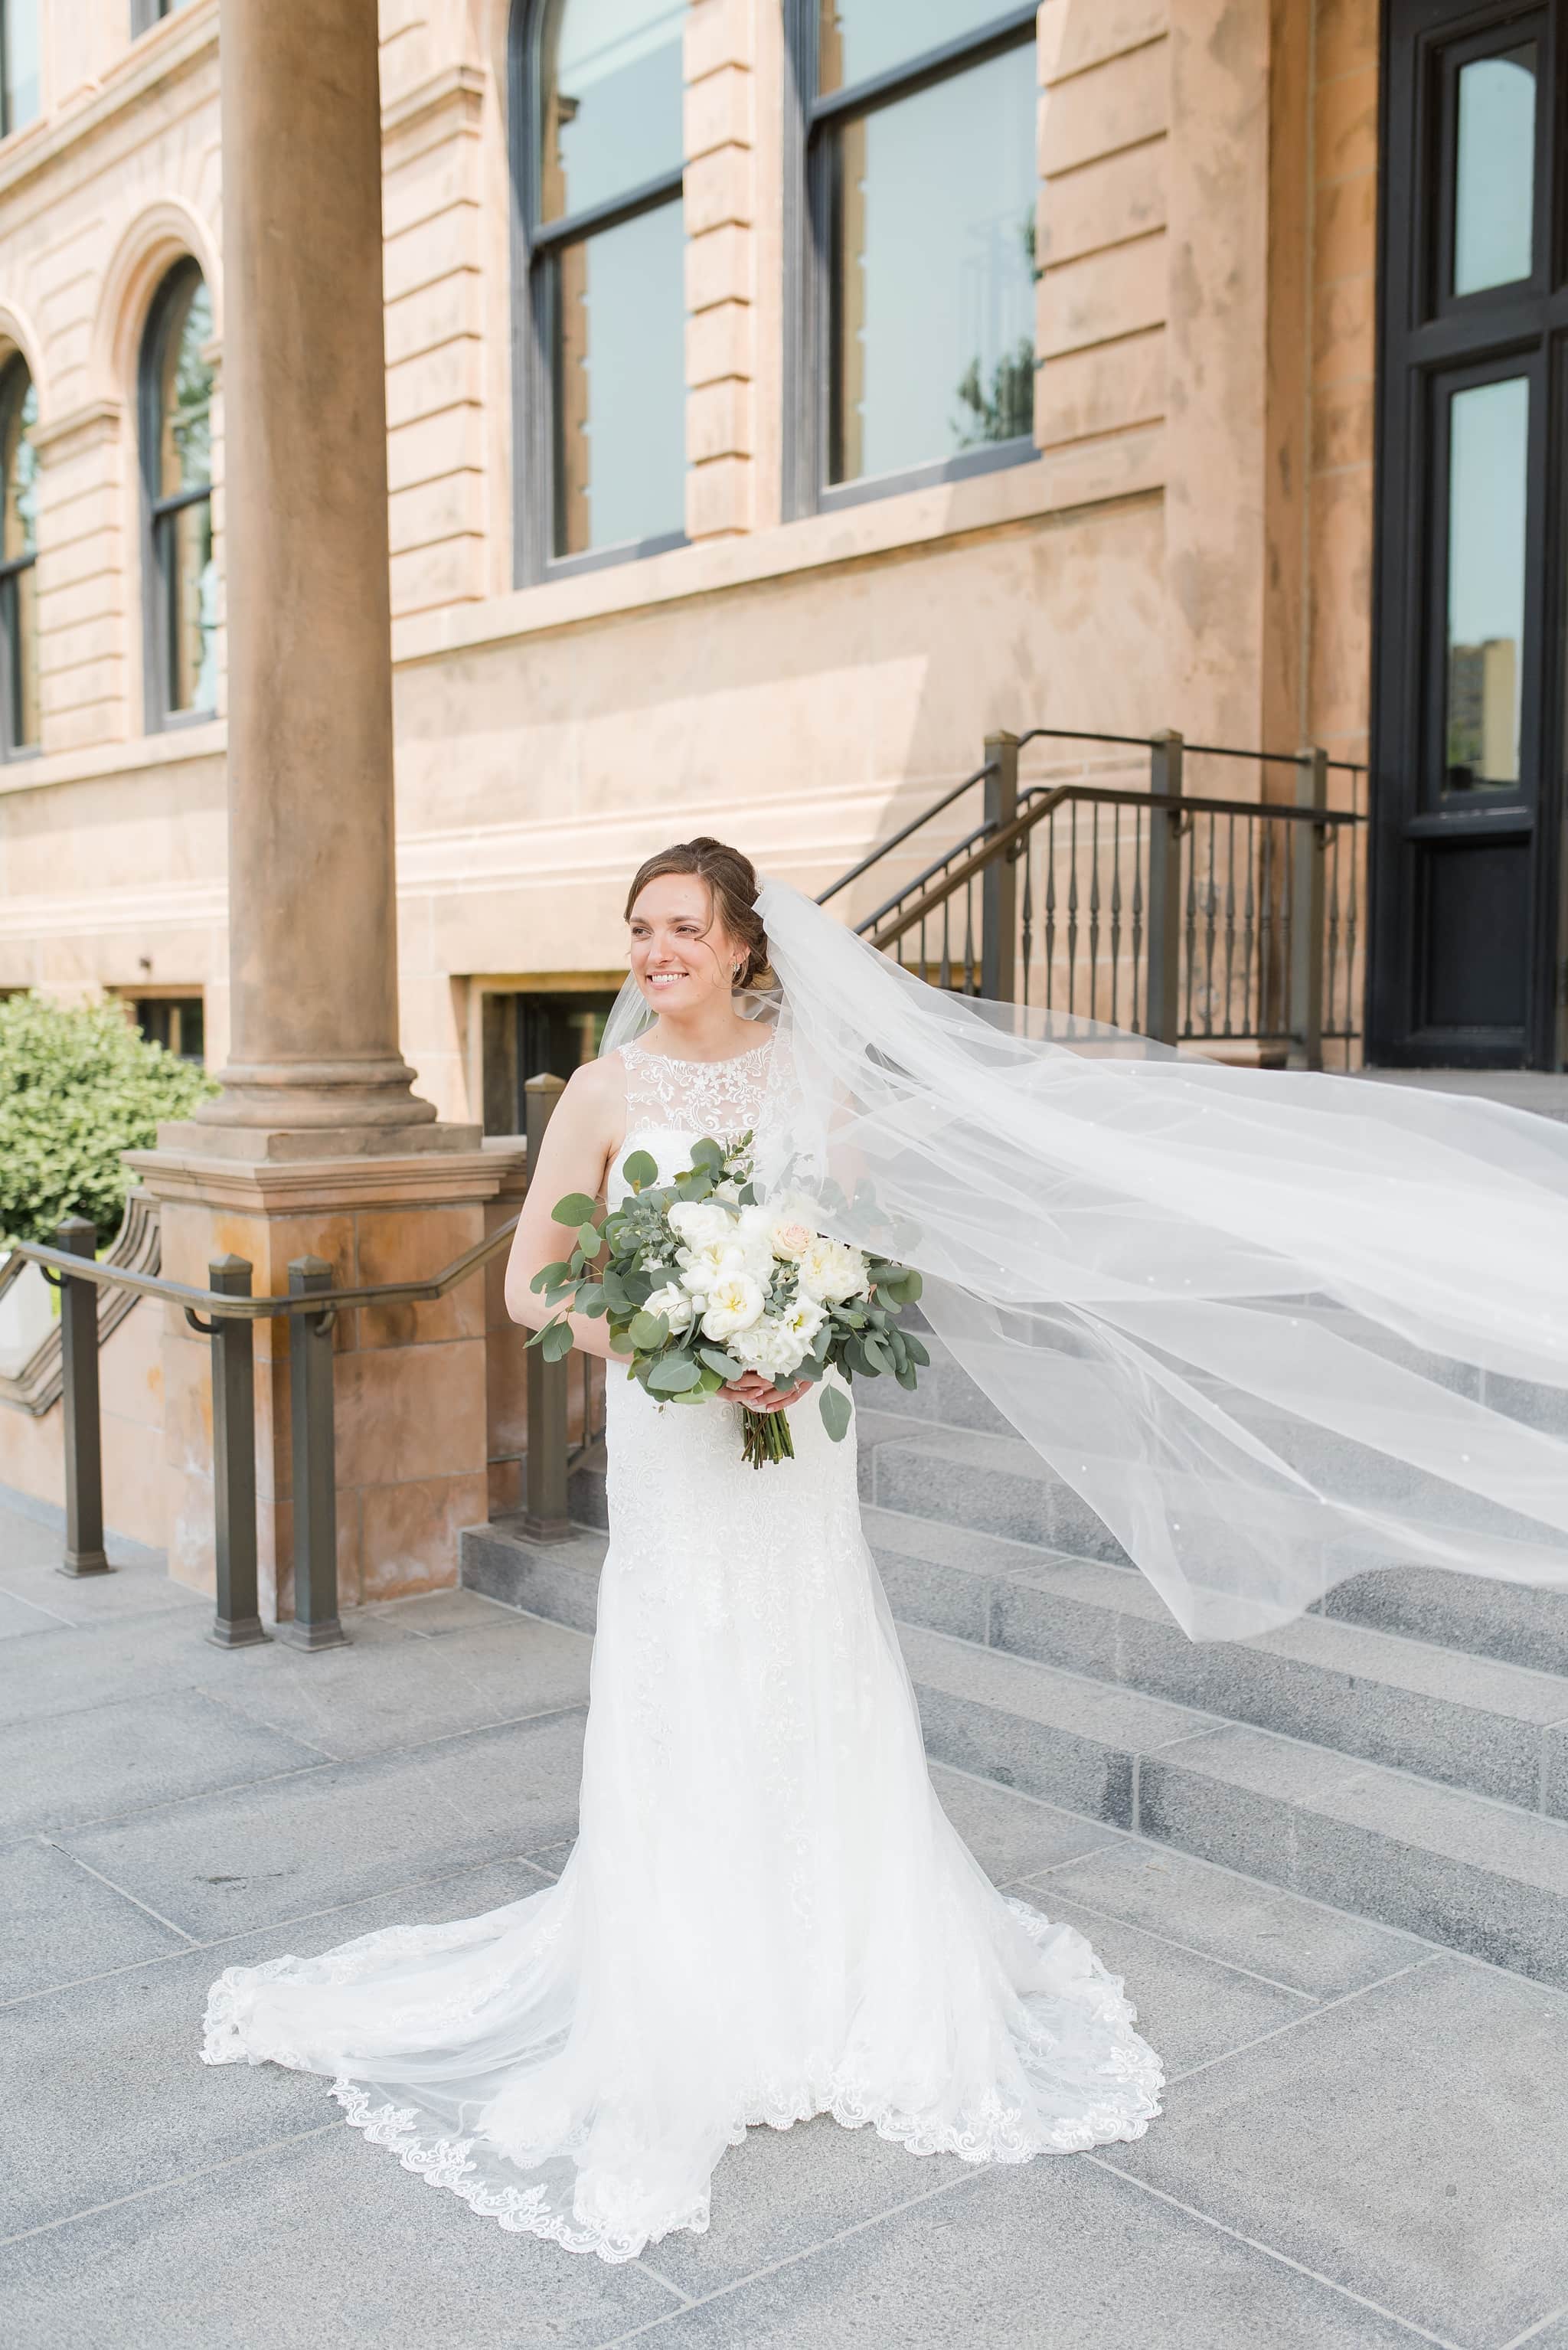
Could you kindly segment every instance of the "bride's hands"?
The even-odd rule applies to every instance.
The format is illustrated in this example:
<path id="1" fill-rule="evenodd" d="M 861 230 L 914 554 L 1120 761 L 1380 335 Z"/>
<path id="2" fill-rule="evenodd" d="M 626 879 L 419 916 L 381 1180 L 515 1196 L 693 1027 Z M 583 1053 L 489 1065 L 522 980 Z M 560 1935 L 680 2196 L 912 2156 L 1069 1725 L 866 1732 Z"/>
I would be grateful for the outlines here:
<path id="1" fill-rule="evenodd" d="M 774 1386 L 755 1371 L 748 1370 L 738 1379 L 723 1386 L 717 1392 L 718 1399 L 736 1401 L 755 1411 L 769 1412 L 787 1408 L 806 1393 L 810 1381 L 800 1381 L 783 1388 Z"/>

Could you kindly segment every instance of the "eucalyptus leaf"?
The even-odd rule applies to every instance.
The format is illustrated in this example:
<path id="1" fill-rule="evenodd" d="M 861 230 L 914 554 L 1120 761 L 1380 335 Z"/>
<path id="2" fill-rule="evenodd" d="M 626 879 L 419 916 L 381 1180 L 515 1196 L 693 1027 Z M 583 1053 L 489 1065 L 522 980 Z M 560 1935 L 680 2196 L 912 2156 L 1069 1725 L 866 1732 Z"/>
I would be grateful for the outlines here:
<path id="1" fill-rule="evenodd" d="M 634 1347 L 640 1352 L 650 1352 L 664 1345 L 670 1335 L 670 1325 L 664 1316 L 640 1310 L 631 1317 L 628 1333 Z"/>
<path id="2" fill-rule="evenodd" d="M 931 1358 L 928 1350 L 919 1338 L 911 1333 L 907 1332 L 903 1334 L 906 1347 L 912 1361 L 919 1366 L 929 1366 Z"/>
<path id="3" fill-rule="evenodd" d="M 577 1246 L 588 1259 L 593 1259 L 598 1253 L 602 1237 L 598 1227 L 592 1221 L 585 1221 L 578 1230 Z"/>
<path id="4" fill-rule="evenodd" d="M 824 1386 L 819 1397 L 819 1408 L 823 1422 L 830 1438 L 836 1442 L 844 1439 L 850 1424 L 853 1410 L 849 1399 L 836 1387 Z"/>
<path id="5" fill-rule="evenodd" d="M 648 1384 L 650 1392 L 674 1397 L 698 1385 L 701 1375 L 697 1365 L 689 1355 L 677 1353 L 665 1356 L 655 1364 L 649 1376 Z"/>
<path id="6" fill-rule="evenodd" d="M 657 1182 L 659 1170 L 656 1160 L 645 1150 L 639 1150 L 630 1154 L 623 1163 L 622 1173 L 627 1181 L 638 1192 Z"/>
<path id="7" fill-rule="evenodd" d="M 535 1291 L 542 1291 L 552 1284 L 560 1282 L 569 1277 L 570 1268 L 566 1260 L 556 1260 L 541 1267 L 531 1279 L 530 1288 Z"/>
<path id="8" fill-rule="evenodd" d="M 596 1215 L 597 1203 L 591 1198 L 580 1191 L 567 1195 L 557 1203 L 553 1211 L 554 1221 L 567 1226 L 577 1226 L 592 1222 Z"/>
<path id="9" fill-rule="evenodd" d="M 700 1345 L 697 1349 L 700 1359 L 725 1381 L 737 1379 L 743 1376 L 744 1367 L 723 1350 L 711 1345 Z"/>
<path id="10" fill-rule="evenodd" d="M 541 1336 L 541 1350 L 546 1361 L 555 1362 L 559 1361 L 571 1351 L 573 1344 L 572 1334 L 568 1323 L 557 1322 L 547 1326 Z"/>
<path id="11" fill-rule="evenodd" d="M 713 1170 L 722 1170 L 725 1162 L 725 1155 L 722 1146 L 711 1138 L 702 1138 L 692 1146 L 691 1156 L 693 1167 Z"/>

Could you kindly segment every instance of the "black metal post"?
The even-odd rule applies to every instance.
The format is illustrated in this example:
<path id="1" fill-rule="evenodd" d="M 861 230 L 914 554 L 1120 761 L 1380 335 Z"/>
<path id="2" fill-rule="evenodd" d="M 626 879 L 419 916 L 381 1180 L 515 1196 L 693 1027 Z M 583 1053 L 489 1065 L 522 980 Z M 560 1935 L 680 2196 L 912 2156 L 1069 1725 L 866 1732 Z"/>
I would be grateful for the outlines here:
<path id="1" fill-rule="evenodd" d="M 59 1276 L 62 1360 L 62 1392 L 67 1540 L 58 1572 L 73 1578 L 112 1572 L 104 1549 L 97 1295 L 96 1284 L 67 1275 Z M 73 1216 L 63 1221 L 56 1230 L 55 1245 L 64 1252 L 91 1259 L 96 1253 L 97 1231 L 90 1220 Z"/>
<path id="2" fill-rule="evenodd" d="M 214 1315 L 210 1324 L 214 1487 L 216 1610 L 209 1638 L 219 1647 L 236 1648 L 268 1639 L 259 1616 L 258 1596 L 254 1358 L 254 1326 L 248 1318 Z M 252 1264 L 228 1253 L 209 1263 L 209 1286 L 216 1293 L 239 1297 L 252 1295 Z"/>
<path id="3" fill-rule="evenodd" d="M 1013 1002 L 1016 992 L 1017 868 L 1012 857 L 1004 856 L 985 868 L 981 879 L 982 941 L 982 995 L 994 1001 Z M 998 828 L 1011 823 L 1017 812 L 1018 737 L 1003 730 L 985 737 L 984 817 L 988 826 Z"/>
<path id="4" fill-rule="evenodd" d="M 531 1539 L 540 1542 L 562 1541 L 571 1534 L 567 1491 L 567 1359 L 548 1363 L 538 1347 L 528 1352 L 526 1399 L 527 1452 L 525 1467 L 524 1526 Z M 546 1073 L 529 1077 L 524 1084 L 528 1174 L 531 1184 L 549 1119 L 565 1088 L 562 1079 Z"/>
<path id="5" fill-rule="evenodd" d="M 1327 824 L 1296 825 L 1293 858 L 1288 1029 L 1292 1039 L 1287 1056 L 1288 1066 L 1321 1071 L 1323 1066 L 1325 878 Z M 1327 806 L 1327 755 L 1324 750 L 1308 745 L 1298 754 L 1296 804 L 1322 813 Z"/>
<path id="6" fill-rule="evenodd" d="M 280 1627 L 294 1646 L 312 1650 L 345 1644 L 338 1611 L 336 1512 L 333 1313 L 330 1303 L 331 1267 L 312 1255 L 288 1265 L 290 1296 L 323 1295 L 323 1310 L 318 1314 L 300 1312 L 290 1315 L 291 1451 L 294 1567 L 294 1618 Z"/>
<path id="7" fill-rule="evenodd" d="M 1147 940 L 1146 1030 L 1149 1037 L 1174 1046 L 1180 1038 L 1181 815 L 1179 808 L 1154 808 L 1150 810 L 1148 910 Z M 1182 795 L 1184 738 L 1177 730 L 1166 730 L 1150 738 L 1150 791 L 1155 794 Z"/>

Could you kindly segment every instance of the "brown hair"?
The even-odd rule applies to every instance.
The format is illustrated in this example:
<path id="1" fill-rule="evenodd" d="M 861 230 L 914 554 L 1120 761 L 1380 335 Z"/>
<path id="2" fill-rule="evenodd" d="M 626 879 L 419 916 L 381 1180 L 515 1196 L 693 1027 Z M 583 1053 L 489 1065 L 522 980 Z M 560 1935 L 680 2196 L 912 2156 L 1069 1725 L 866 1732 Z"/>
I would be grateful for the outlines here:
<path id="1" fill-rule="evenodd" d="M 719 920 L 738 948 L 745 949 L 746 959 L 733 983 L 740 988 L 771 983 L 764 925 L 754 906 L 759 884 L 752 863 L 740 850 L 703 835 L 648 858 L 632 879 L 624 915 L 629 922 L 638 898 L 649 882 L 668 875 L 698 877 L 709 889 L 712 920 Z"/>

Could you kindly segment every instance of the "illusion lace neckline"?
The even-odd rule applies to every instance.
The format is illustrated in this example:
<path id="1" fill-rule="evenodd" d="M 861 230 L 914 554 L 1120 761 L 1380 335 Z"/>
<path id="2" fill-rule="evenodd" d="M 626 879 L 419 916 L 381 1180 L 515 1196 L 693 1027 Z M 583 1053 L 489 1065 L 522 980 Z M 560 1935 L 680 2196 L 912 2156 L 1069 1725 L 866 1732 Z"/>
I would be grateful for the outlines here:
<path id="1" fill-rule="evenodd" d="M 713 1060 L 690 1059 L 652 1051 L 639 1040 L 631 1040 L 622 1050 L 672 1068 L 691 1070 L 706 1070 L 736 1066 L 757 1056 L 770 1048 L 772 1041 L 771 1035 L 755 1045 L 738 1055 Z"/>

